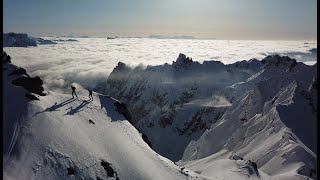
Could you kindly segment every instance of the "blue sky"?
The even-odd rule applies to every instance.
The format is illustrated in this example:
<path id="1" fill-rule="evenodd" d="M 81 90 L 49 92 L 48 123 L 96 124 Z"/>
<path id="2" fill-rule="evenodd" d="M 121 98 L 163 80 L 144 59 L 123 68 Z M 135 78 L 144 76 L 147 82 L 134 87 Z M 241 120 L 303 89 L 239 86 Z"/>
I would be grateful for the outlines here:
<path id="1" fill-rule="evenodd" d="M 108 36 L 147 36 L 153 34 L 173 36 L 174 35 L 190 35 L 199 38 L 234 39 L 316 39 L 317 33 L 317 0 L 311 0 L 204 0 L 49 0 L 4 0 L 4 32 L 24 32 L 38 36 L 51 35 L 55 36 L 60 35 L 85 35 L 105 37 Z"/>

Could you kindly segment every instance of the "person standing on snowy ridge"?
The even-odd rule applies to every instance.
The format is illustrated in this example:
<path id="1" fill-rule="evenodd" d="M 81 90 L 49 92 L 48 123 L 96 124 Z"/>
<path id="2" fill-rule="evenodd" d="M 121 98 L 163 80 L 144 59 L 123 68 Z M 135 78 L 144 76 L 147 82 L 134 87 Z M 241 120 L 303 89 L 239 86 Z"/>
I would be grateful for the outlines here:
<path id="1" fill-rule="evenodd" d="M 89 93 L 89 100 L 93 100 L 92 93 L 92 89 L 91 91 L 88 87 L 87 89 Z"/>
<path id="2" fill-rule="evenodd" d="M 76 88 L 72 85 L 71 84 L 72 93 L 72 97 L 73 99 L 75 94 L 76 98 L 78 98 L 78 97 L 75 91 Z"/>

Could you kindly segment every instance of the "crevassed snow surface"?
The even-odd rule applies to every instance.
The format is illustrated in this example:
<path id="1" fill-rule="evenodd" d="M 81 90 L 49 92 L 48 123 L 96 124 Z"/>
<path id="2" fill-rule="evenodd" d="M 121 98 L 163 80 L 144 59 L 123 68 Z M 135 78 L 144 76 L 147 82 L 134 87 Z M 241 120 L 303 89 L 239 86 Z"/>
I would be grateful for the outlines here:
<path id="1" fill-rule="evenodd" d="M 127 64 L 136 65 L 141 63 L 145 65 L 159 65 L 165 63 L 171 64 L 179 53 L 184 53 L 201 63 L 205 60 L 218 60 L 226 64 L 233 63 L 237 61 L 246 60 L 253 58 L 261 59 L 268 55 L 276 53 L 283 55 L 287 55 L 307 64 L 312 64 L 316 63 L 316 52 L 312 54 L 309 50 L 313 48 L 317 48 L 317 41 L 266 41 L 222 40 L 159 39 L 139 38 L 120 38 L 116 39 L 96 38 L 75 38 L 78 42 L 59 41 L 58 44 L 34 47 L 23 48 L 9 47 L 3 49 L 15 60 L 15 64 L 24 68 L 32 75 L 39 75 L 50 88 L 60 88 L 68 85 L 73 82 L 77 82 L 83 85 L 93 87 L 100 78 L 106 78 L 116 65 L 120 61 Z M 62 39 L 66 40 L 69 38 L 42 37 L 50 40 Z"/>

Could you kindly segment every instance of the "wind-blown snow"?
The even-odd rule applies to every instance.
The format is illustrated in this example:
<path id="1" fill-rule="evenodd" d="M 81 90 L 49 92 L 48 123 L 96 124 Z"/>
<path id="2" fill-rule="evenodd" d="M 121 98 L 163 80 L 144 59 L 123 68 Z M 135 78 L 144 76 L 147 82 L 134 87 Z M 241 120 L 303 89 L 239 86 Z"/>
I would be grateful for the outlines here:
<path id="1" fill-rule="evenodd" d="M 137 65 L 141 63 L 145 65 L 157 65 L 165 63 L 171 63 L 179 53 L 184 53 L 201 63 L 206 60 L 219 60 L 225 64 L 229 64 L 242 60 L 248 60 L 254 58 L 261 59 L 268 55 L 276 53 L 297 57 L 295 53 L 300 53 L 297 61 L 303 61 L 309 64 L 313 64 L 317 61 L 316 56 L 308 51 L 313 48 L 317 48 L 317 41 L 260 41 L 218 40 L 162 39 L 138 38 L 120 38 L 109 40 L 106 38 L 72 38 L 79 42 L 65 42 L 57 41 L 59 44 L 25 48 L 4 48 L 4 50 L 14 58 L 17 65 L 23 67 L 34 76 L 38 75 L 44 80 L 48 88 L 52 89 L 55 88 L 67 87 L 71 82 L 76 82 L 86 86 L 94 87 L 96 83 L 101 79 L 106 79 L 109 74 L 119 61 L 124 62 L 128 65 Z M 56 39 L 68 40 L 70 38 L 42 37 L 45 39 L 57 40 Z"/>

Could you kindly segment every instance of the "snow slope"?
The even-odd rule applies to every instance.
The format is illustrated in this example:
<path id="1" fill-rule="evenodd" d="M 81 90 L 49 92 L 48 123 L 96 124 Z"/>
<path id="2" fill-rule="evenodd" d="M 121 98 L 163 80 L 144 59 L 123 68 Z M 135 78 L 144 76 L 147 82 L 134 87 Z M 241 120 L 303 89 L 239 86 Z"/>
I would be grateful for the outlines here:
<path id="1" fill-rule="evenodd" d="M 210 124 L 219 119 L 230 103 L 223 96 L 214 96 L 215 92 L 227 86 L 240 81 L 244 81 L 252 75 L 257 72 L 261 64 L 258 60 L 244 61 L 229 65 L 225 65 L 217 61 L 205 61 L 202 65 L 181 53 L 175 62 L 171 65 L 167 64 L 157 66 L 137 67 L 133 68 L 123 63 L 119 62 L 117 66 L 109 76 L 107 82 L 105 79 L 98 83 L 95 89 L 97 92 L 106 93 L 126 103 L 133 116 L 133 122 L 142 132 L 146 134 L 153 145 L 155 151 L 175 161 L 181 159 L 184 150 L 190 141 L 199 138 L 207 128 L 210 128 Z"/>
<path id="2" fill-rule="evenodd" d="M 274 56 L 270 56 L 263 60 L 264 65 L 261 71 L 249 78 L 246 82 L 238 83 L 228 87 L 220 92 L 228 98 L 236 98 L 232 105 L 219 120 L 196 141 L 191 141 L 185 150 L 181 163 L 193 170 L 206 170 L 204 164 L 212 165 L 219 161 L 234 155 L 239 155 L 246 159 L 253 160 L 261 170 L 277 179 L 305 179 L 309 177 L 316 179 L 316 165 L 317 157 L 316 152 L 317 138 L 316 134 L 317 112 L 317 108 L 314 100 L 318 98 L 315 93 L 314 84 L 316 84 L 316 66 L 308 66 L 286 57 Z"/>
<path id="3" fill-rule="evenodd" d="M 133 122 L 142 132 L 146 134 L 158 153 L 175 161 L 182 159 L 179 163 L 195 171 L 199 171 L 202 175 L 208 175 L 206 167 L 230 161 L 230 157 L 238 153 L 245 161 L 250 160 L 256 163 L 259 169 L 267 174 L 279 179 L 293 179 L 316 178 L 316 146 L 317 142 L 316 129 L 317 110 L 316 103 L 316 83 L 317 65 L 309 66 L 288 57 L 276 55 L 268 56 L 260 61 L 254 59 L 227 65 L 217 61 L 205 61 L 201 65 L 181 53 L 175 63 L 156 66 L 138 67 L 132 68 L 120 62 L 110 75 L 107 82 L 102 82 L 96 87 L 97 91 L 107 93 L 126 103 L 133 114 Z M 200 160 L 209 158 L 205 161 Z"/>
<path id="4" fill-rule="evenodd" d="M 130 117 L 124 113 L 123 107 L 119 106 L 120 102 L 111 97 L 94 92 L 92 101 L 88 101 L 87 91 L 77 84 L 73 84 L 77 89 L 78 99 L 72 98 L 70 94 L 63 94 L 50 91 L 32 93 L 24 87 L 11 84 L 14 80 L 30 76 L 25 73 L 12 74 L 18 67 L 12 64 L 9 57 L 3 52 L 4 121 L 3 138 L 4 142 L 3 153 L 3 179 L 134 179 L 210 179 L 214 180 L 223 179 L 258 179 L 267 180 L 271 178 L 259 170 L 252 169 L 250 164 L 243 166 L 237 165 L 231 160 L 218 163 L 216 168 L 212 168 L 212 173 L 217 172 L 216 176 L 212 177 L 200 175 L 176 164 L 154 152 L 143 140 L 140 134 L 125 117 Z M 24 96 L 26 94 L 32 94 L 32 98 Z"/>
<path id="5" fill-rule="evenodd" d="M 167 159 L 162 157 L 153 151 L 143 140 L 140 133 L 125 119 L 123 115 L 116 111 L 115 103 L 118 101 L 110 97 L 106 97 L 100 94 L 94 93 L 93 101 L 86 101 L 87 91 L 79 86 L 77 88 L 79 99 L 72 99 L 70 94 L 61 94 L 49 91 L 46 96 L 33 95 L 40 99 L 32 101 L 24 96 L 28 91 L 22 87 L 16 86 L 11 83 L 11 81 L 25 75 L 7 75 L 18 67 L 10 63 L 5 63 L 3 67 L 4 83 L 3 81 L 4 91 L 3 97 L 4 99 L 4 150 L 3 175 L 4 179 L 94 179 L 98 178 L 123 179 L 184 179 L 188 176 L 189 179 L 201 178 L 196 174 L 191 172 L 187 175 L 180 172 L 180 168 Z M 116 174 L 111 174 L 102 165 L 110 163 L 112 168 Z M 89 119 L 93 120 L 94 124 L 89 123 Z M 75 175 L 68 175 L 68 172 L 72 173 Z M 112 175 L 116 177 L 113 178 L 109 177 Z M 101 163 L 104 161 L 108 163 Z"/>

